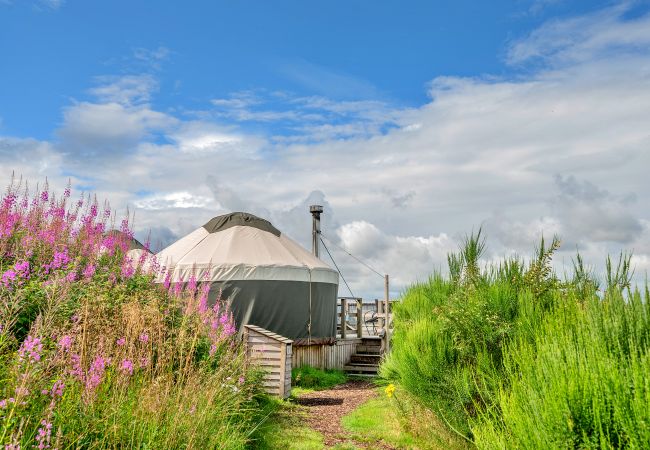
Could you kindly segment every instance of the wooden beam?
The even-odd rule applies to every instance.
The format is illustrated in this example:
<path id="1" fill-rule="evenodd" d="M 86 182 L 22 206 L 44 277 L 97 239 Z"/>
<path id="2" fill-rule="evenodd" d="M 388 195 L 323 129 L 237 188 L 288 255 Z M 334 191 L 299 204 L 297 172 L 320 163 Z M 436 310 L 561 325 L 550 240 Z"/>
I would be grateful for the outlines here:
<path id="1" fill-rule="evenodd" d="M 347 299 L 342 297 L 341 302 L 341 336 L 344 340 L 345 339 L 347 334 Z"/>
<path id="2" fill-rule="evenodd" d="M 363 320 L 362 303 L 362 299 L 357 299 L 356 301 L 357 305 L 356 316 L 357 337 L 362 339 L 363 335 Z"/>

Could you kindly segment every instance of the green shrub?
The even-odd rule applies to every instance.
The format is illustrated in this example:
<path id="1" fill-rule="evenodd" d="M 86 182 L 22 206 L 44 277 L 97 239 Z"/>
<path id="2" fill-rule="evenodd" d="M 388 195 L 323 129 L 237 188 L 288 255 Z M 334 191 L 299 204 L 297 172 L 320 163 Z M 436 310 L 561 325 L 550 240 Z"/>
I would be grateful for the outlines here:
<path id="1" fill-rule="evenodd" d="M 477 445 L 482 448 L 494 448 L 506 443 L 514 448 L 646 448 L 650 442 L 650 380 L 650 308 L 647 295 L 644 299 L 638 291 L 626 297 L 619 291 L 609 291 L 602 300 L 596 296 L 580 301 L 569 294 L 563 303 L 547 315 L 533 342 L 518 340 L 509 345 L 504 362 L 502 389 L 496 408 L 481 415 L 473 427 Z"/>
<path id="2" fill-rule="evenodd" d="M 484 247 L 479 233 L 467 239 L 459 253 L 449 257 L 450 277 L 435 274 L 425 283 L 419 283 L 408 289 L 394 309 L 394 330 L 391 353 L 381 366 L 381 375 L 395 382 L 429 408 L 451 429 L 473 440 L 481 448 L 602 448 L 619 447 L 642 448 L 650 444 L 650 383 L 650 310 L 648 293 L 630 292 L 630 255 L 622 255 L 615 267 L 608 258 L 605 291 L 599 294 L 599 282 L 585 267 L 580 254 L 575 259 L 573 276 L 563 282 L 550 269 L 551 256 L 560 244 L 555 238 L 549 247 L 542 242 L 528 266 L 515 258 L 481 269 L 477 261 Z"/>
<path id="3" fill-rule="evenodd" d="M 317 390 L 326 389 L 347 382 L 347 375 L 342 371 L 333 369 L 329 370 L 324 370 L 308 366 L 302 366 L 292 370 L 292 385 L 298 387 Z"/>

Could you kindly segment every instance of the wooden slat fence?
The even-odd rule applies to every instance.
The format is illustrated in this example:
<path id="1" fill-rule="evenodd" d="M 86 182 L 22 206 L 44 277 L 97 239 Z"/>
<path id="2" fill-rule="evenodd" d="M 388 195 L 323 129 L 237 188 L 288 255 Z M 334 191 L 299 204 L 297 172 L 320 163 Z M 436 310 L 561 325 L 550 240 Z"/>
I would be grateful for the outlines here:
<path id="1" fill-rule="evenodd" d="M 293 348 L 292 363 L 293 367 L 308 366 L 324 369 L 342 369 L 349 362 L 351 355 L 356 352 L 356 346 L 362 342 L 361 339 L 355 338 L 350 339 L 338 339 L 334 345 L 321 345 L 297 346 Z"/>

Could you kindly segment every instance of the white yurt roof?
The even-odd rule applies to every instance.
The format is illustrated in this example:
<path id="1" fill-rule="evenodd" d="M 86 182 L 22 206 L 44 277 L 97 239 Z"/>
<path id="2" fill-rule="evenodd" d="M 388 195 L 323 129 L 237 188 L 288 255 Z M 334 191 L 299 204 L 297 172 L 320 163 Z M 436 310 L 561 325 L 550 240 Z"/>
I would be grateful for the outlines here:
<path id="1" fill-rule="evenodd" d="M 247 280 L 266 280 L 320 282 L 338 284 L 338 273 L 287 236 L 283 234 L 267 221 L 251 214 L 238 212 L 216 217 L 207 223 L 158 253 L 157 260 L 166 270 L 159 276 L 164 279 L 166 271 L 170 271 L 172 281 L 187 281 L 193 274 L 202 275 L 208 271 L 210 281 Z"/>

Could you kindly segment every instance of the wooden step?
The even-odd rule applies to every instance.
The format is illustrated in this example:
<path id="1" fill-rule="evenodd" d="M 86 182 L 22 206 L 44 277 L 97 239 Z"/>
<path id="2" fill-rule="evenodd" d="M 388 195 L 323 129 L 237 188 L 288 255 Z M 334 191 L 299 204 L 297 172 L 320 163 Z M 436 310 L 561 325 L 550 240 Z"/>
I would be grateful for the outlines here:
<path id="1" fill-rule="evenodd" d="M 348 376 L 353 379 L 356 378 L 376 378 L 378 377 L 378 373 L 348 373 Z"/>
<path id="2" fill-rule="evenodd" d="M 378 365 L 381 359 L 381 355 L 377 354 L 369 353 L 358 353 L 351 355 L 350 360 L 351 364 L 361 363 L 368 364 L 373 364 Z"/>
<path id="3" fill-rule="evenodd" d="M 356 346 L 356 353 L 360 353 L 373 354 L 380 355 L 381 353 L 381 348 L 377 346 L 368 346 L 360 344 Z"/>
<path id="4" fill-rule="evenodd" d="M 355 364 L 351 364 L 345 365 L 343 369 L 349 373 L 372 373 L 377 374 L 378 366 L 374 364 L 366 364 L 359 363 Z"/>

